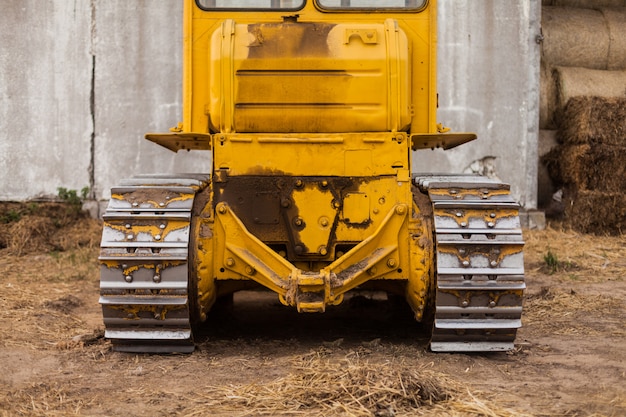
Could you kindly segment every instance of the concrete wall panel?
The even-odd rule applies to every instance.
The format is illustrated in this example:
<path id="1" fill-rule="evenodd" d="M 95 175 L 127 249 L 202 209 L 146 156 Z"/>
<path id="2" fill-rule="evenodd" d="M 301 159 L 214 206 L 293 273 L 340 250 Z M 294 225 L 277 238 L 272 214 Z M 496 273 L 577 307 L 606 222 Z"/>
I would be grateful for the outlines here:
<path id="1" fill-rule="evenodd" d="M 95 186 L 98 198 L 110 197 L 109 188 L 123 178 L 144 173 L 201 172 L 211 172 L 211 161 L 209 152 L 175 153 L 145 140 L 143 136 L 147 132 L 165 132 L 182 120 L 182 2 L 178 0 L 161 0 L 157 2 L 145 0 L 99 0 L 96 7 L 94 44 L 95 58 L 95 106 L 96 126 L 95 149 Z"/>
<path id="2" fill-rule="evenodd" d="M 44 195 L 57 195 L 57 186 L 79 190 L 90 183 L 90 146 L 92 127 L 90 112 L 89 91 L 92 70 L 89 52 L 90 16 L 89 2 L 23 0 L 3 3 L 0 21 L 0 200 L 23 200 Z"/>
<path id="3" fill-rule="evenodd" d="M 540 2 L 523 0 L 500 1 L 496 0 L 439 0 L 438 81 L 439 103 L 438 120 L 455 131 L 469 131 L 478 133 L 478 140 L 445 152 L 440 150 L 416 152 L 414 159 L 414 170 L 424 172 L 463 173 L 483 166 L 485 172 L 492 172 L 501 180 L 511 184 L 512 192 L 522 205 L 528 208 L 536 208 L 538 111 L 539 105 L 539 46 L 535 41 L 540 32 Z"/>

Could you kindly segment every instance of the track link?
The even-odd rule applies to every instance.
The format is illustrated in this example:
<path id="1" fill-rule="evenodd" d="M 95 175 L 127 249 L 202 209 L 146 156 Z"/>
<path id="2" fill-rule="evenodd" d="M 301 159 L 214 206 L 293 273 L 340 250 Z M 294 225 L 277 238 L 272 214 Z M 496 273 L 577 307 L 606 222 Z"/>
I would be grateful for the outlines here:
<path id="1" fill-rule="evenodd" d="M 178 176 L 140 176 L 125 180 L 111 190 L 112 197 L 103 218 L 104 222 L 100 256 L 100 303 L 102 307 L 106 338 L 111 339 L 114 350 L 129 352 L 151 352 L 155 353 L 190 352 L 194 350 L 189 298 L 190 286 L 189 267 L 189 249 L 193 205 L 196 194 L 208 185 L 209 175 L 185 174 Z"/>
<path id="2" fill-rule="evenodd" d="M 522 300 L 525 287 L 523 256 L 523 241 L 519 217 L 519 205 L 510 197 L 508 185 L 477 176 L 418 176 L 415 181 L 422 191 L 428 193 L 433 206 L 436 255 L 436 285 L 435 312 L 431 346 L 431 351 L 442 352 L 504 351 L 513 349 L 517 329 L 521 326 Z"/>

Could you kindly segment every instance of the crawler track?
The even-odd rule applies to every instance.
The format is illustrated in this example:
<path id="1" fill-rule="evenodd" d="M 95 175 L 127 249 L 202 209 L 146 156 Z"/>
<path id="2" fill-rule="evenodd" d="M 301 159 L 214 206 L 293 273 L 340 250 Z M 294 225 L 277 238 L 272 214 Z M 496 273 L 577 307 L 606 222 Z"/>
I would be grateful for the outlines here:
<path id="1" fill-rule="evenodd" d="M 182 175 L 177 177 L 159 176 L 142 176 L 123 181 L 121 185 L 112 189 L 112 196 L 105 214 L 100 258 L 101 267 L 100 302 L 102 306 L 106 337 L 111 339 L 115 350 L 131 352 L 190 352 L 194 350 L 192 331 L 193 316 L 190 312 L 189 293 L 195 291 L 195 283 L 189 273 L 190 259 L 188 252 L 194 199 L 197 193 L 207 186 L 209 177 L 204 175 Z"/>
<path id="2" fill-rule="evenodd" d="M 525 287 L 523 257 L 523 242 L 518 214 L 520 206 L 510 197 L 508 185 L 473 176 L 425 176 L 414 179 L 422 191 L 428 193 L 433 206 L 434 216 L 436 256 L 436 306 L 431 346 L 432 351 L 450 352 L 463 351 L 503 351 L 512 349 L 517 329 L 521 326 L 522 298 Z"/>

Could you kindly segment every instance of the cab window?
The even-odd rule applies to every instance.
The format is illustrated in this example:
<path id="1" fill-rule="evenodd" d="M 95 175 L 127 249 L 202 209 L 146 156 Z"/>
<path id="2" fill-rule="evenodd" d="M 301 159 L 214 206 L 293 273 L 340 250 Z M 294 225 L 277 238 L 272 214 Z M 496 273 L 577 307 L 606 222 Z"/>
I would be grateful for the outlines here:
<path id="1" fill-rule="evenodd" d="M 357 10 L 389 9 L 400 10 L 415 10 L 423 8 L 427 0 L 318 0 L 319 6 L 324 9 L 331 9 L 348 10 L 352 9 Z"/>
<path id="2" fill-rule="evenodd" d="M 274 9 L 279 10 L 296 10 L 303 7 L 305 0 L 196 0 L 199 7 L 206 10 L 270 10 Z"/>

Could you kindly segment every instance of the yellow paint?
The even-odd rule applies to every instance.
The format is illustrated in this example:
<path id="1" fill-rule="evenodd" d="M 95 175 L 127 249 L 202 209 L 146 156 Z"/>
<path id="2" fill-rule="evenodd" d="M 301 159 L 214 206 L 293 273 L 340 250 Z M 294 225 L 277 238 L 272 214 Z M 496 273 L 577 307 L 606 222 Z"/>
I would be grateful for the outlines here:
<path id="1" fill-rule="evenodd" d="M 276 130 L 275 120 L 292 120 L 292 132 L 316 132 L 390 131 L 410 129 L 414 133 L 437 133 L 435 116 L 437 103 L 435 70 L 436 56 L 436 0 L 431 0 L 420 12 L 350 13 L 320 12 L 311 0 L 298 13 L 298 23 L 322 26 L 327 50 L 321 51 L 314 46 L 308 49 L 300 42 L 304 34 L 311 34 L 298 24 L 282 25 L 286 11 L 204 11 L 198 8 L 193 0 L 185 0 L 184 16 L 183 122 L 179 129 L 184 132 L 209 133 L 209 126 L 214 126 L 214 132 L 227 133 L 252 129 L 256 132 Z M 256 54 L 272 42 L 279 42 L 282 47 L 255 60 Z M 332 109 L 319 108 L 318 103 L 334 103 Z M 300 112 L 318 117 L 304 118 L 293 115 Z M 296 74 L 286 80 L 278 71 Z M 357 129 L 364 125 L 372 125 L 372 129 Z M 285 103 L 298 104 L 298 110 L 291 107 Z M 342 103 L 351 107 L 339 108 Z M 297 52 L 298 60 L 291 59 Z"/>
<path id="2" fill-rule="evenodd" d="M 297 307 L 299 311 L 323 311 L 325 306 L 340 303 L 345 293 L 367 282 L 407 281 L 406 296 L 420 320 L 433 283 L 432 215 L 429 204 L 413 202 L 411 182 L 411 151 L 416 135 L 439 135 L 436 120 L 436 0 L 431 0 L 418 12 L 360 12 L 320 11 L 311 0 L 298 12 L 297 23 L 283 19 L 287 11 L 203 11 L 191 0 L 186 0 L 184 10 L 183 120 L 170 135 L 152 135 L 153 140 L 171 149 L 212 149 L 215 178 L 256 177 L 358 178 L 357 184 L 334 195 L 310 181 L 289 195 L 298 214 L 288 220 L 292 233 L 303 246 L 305 255 L 316 256 L 310 261 L 290 261 L 270 248 L 271 243 L 250 232 L 226 202 L 207 206 L 191 231 L 194 257 L 193 268 L 198 277 L 198 303 L 202 312 L 209 310 L 222 283 L 254 281 L 277 293 L 283 303 Z M 133 225 L 133 232 L 157 233 L 153 225 Z M 338 241 L 342 250 L 334 249 Z"/>

